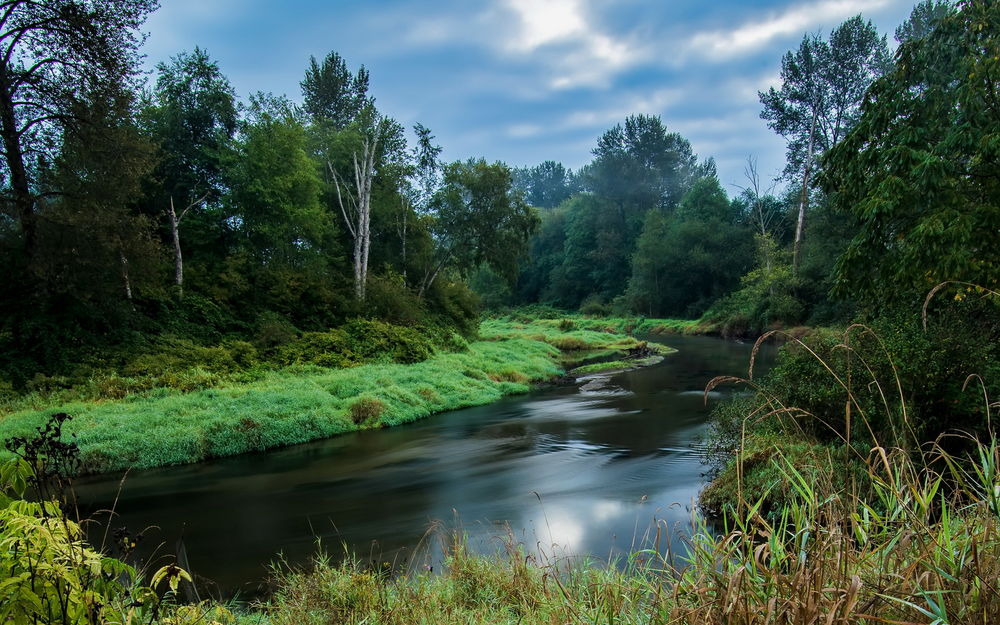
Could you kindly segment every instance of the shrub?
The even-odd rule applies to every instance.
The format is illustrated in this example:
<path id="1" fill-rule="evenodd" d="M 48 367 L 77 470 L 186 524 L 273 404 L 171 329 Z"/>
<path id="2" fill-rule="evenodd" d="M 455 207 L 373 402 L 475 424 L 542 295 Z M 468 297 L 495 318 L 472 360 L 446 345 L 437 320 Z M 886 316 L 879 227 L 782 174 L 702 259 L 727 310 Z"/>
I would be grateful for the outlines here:
<path id="1" fill-rule="evenodd" d="M 386 405 L 381 401 L 377 399 L 369 397 L 361 397 L 350 405 L 349 412 L 351 419 L 356 425 L 360 425 L 366 422 L 378 419 L 386 410 Z"/>
<path id="2" fill-rule="evenodd" d="M 580 313 L 589 316 L 608 316 L 611 312 L 611 307 L 605 303 L 598 295 L 591 295 L 584 299 L 579 308 Z"/>
<path id="3" fill-rule="evenodd" d="M 420 362 L 429 358 L 433 350 L 431 345 L 418 329 L 398 326 L 375 320 L 361 319 L 354 319 L 344 326 L 351 350 L 364 359 L 371 360 L 385 359 L 404 364 Z"/>
<path id="4" fill-rule="evenodd" d="M 586 341 L 577 337 L 570 336 L 556 337 L 548 338 L 546 342 L 563 351 L 570 351 L 587 349 L 589 346 Z"/>
<path id="5" fill-rule="evenodd" d="M 267 310 L 258 317 L 253 339 L 254 345 L 263 350 L 269 350 L 294 341 L 298 335 L 298 330 L 288 319 L 281 315 Z"/>
<path id="6" fill-rule="evenodd" d="M 332 329 L 324 332 L 307 332 L 293 342 L 283 346 L 279 351 L 277 358 L 281 364 L 313 364 L 326 367 L 339 368 L 352 366 L 362 361 L 362 356 L 351 349 L 352 342 L 345 331 L 341 329 Z"/>

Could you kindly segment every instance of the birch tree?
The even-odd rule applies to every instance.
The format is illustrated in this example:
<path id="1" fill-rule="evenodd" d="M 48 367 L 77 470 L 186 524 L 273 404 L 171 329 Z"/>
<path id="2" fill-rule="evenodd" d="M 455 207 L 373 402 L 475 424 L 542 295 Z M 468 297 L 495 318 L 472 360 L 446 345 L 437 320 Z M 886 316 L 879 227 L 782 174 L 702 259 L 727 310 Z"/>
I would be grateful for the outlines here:
<path id="1" fill-rule="evenodd" d="M 350 185 L 341 180 L 332 164 L 328 161 L 327 165 L 334 182 L 338 204 L 347 229 L 353 240 L 353 265 L 354 289 L 356 298 L 363 301 L 365 297 L 365 287 L 367 282 L 368 262 L 371 238 L 371 199 L 372 185 L 375 175 L 375 157 L 378 144 L 378 133 L 362 138 L 361 155 L 355 152 L 352 159 L 353 171 L 353 178 Z"/>
<path id="2" fill-rule="evenodd" d="M 890 61 L 886 36 L 880 36 L 872 23 L 857 16 L 846 21 L 832 32 L 828 42 L 816 34 L 804 36 L 797 50 L 786 53 L 782 59 L 781 88 L 758 93 L 764 108 L 760 116 L 768 122 L 768 126 L 787 139 L 787 163 L 784 176 L 798 182 L 799 196 L 793 252 L 793 269 L 797 271 L 800 261 L 807 214 L 819 156 L 839 143 L 857 122 L 865 92 L 872 83 L 889 69 Z"/>

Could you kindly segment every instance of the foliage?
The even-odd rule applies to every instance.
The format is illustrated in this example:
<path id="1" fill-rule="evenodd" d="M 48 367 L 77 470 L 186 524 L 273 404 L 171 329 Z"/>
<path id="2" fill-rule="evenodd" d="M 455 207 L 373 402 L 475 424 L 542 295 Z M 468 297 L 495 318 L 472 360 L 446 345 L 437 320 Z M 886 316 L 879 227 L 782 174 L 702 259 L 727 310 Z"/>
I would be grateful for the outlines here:
<path id="1" fill-rule="evenodd" d="M 839 143 L 857 121 L 864 94 L 870 84 L 890 67 L 887 39 L 879 35 L 872 22 L 863 20 L 860 15 L 846 21 L 832 32 L 828 41 L 817 35 L 805 35 L 797 50 L 783 55 L 781 71 L 782 85 L 759 94 L 763 109 L 761 117 L 768 121 L 768 126 L 788 140 L 788 155 L 785 175 L 793 177 L 800 174 L 814 155 L 822 153 Z"/>
<path id="2" fill-rule="evenodd" d="M 768 236 L 756 235 L 758 265 L 740 279 L 740 289 L 716 301 L 704 316 L 705 320 L 720 324 L 722 333 L 728 336 L 760 333 L 772 328 L 775 324 L 794 323 L 802 319 L 804 306 L 794 293 L 799 282 L 793 274 L 787 253 L 779 248 L 774 239 Z"/>
<path id="3" fill-rule="evenodd" d="M 655 210 L 649 212 L 632 261 L 632 272 L 627 297 L 631 309 L 651 316 L 672 315 L 699 317 L 717 299 L 736 286 L 740 276 L 749 269 L 751 253 L 746 228 L 740 223 L 741 215 L 729 201 L 714 177 L 706 177 L 697 181 L 685 195 L 675 213 L 667 217 Z"/>
<path id="4" fill-rule="evenodd" d="M 884 303 L 905 302 L 913 304 L 940 281 L 959 280 L 994 289 L 1000 284 L 1000 258 L 995 242 L 1000 216 L 997 155 L 1000 119 L 995 99 L 996 54 L 1000 9 L 995 2 L 973 1 L 961 3 L 959 12 L 939 20 L 937 27 L 926 36 L 901 45 L 895 70 L 874 85 L 857 128 L 827 157 L 824 184 L 837 208 L 852 215 L 856 222 L 854 237 L 838 262 L 837 289 L 876 309 Z"/>
<path id="5" fill-rule="evenodd" d="M 12 623 L 41 623 L 78 624 L 154 622 L 158 617 L 171 615 L 169 599 L 176 594 L 181 580 L 192 581 L 188 573 L 173 565 L 165 566 L 153 574 L 148 586 L 142 584 L 140 572 L 124 562 L 107 556 L 87 543 L 81 522 L 71 519 L 67 510 L 66 491 L 53 486 L 65 486 L 66 470 L 73 466 L 78 450 L 75 444 L 61 441 L 62 426 L 70 416 L 59 414 L 54 416 L 30 438 L 13 438 L 5 446 L 15 457 L 0 465 L 0 580 L 0 618 Z M 163 601 L 157 589 L 167 581 L 167 601 Z"/>
<path id="6" fill-rule="evenodd" d="M 566 168 L 560 163 L 550 160 L 530 168 L 519 168 L 514 170 L 514 182 L 516 187 L 521 190 L 530 205 L 537 208 L 555 208 L 578 190 L 578 181 L 572 170 Z"/>
<path id="7" fill-rule="evenodd" d="M 374 99 L 367 95 L 369 84 L 369 74 L 363 64 L 353 76 L 347 68 L 346 62 L 337 52 L 330 52 L 320 64 L 312 55 L 301 86 L 304 98 L 304 111 L 316 122 L 328 124 L 337 129 L 345 129 L 367 107 L 372 105 Z"/>
<path id="8" fill-rule="evenodd" d="M 432 227 L 438 246 L 433 263 L 429 265 L 427 283 L 433 280 L 443 268 L 452 268 L 462 275 L 467 275 L 476 268 L 485 264 L 499 276 L 510 282 L 516 278 L 518 258 L 523 255 L 528 239 L 538 224 L 538 218 L 519 193 L 512 189 L 512 176 L 509 169 L 501 163 L 488 164 L 484 159 L 473 160 L 451 163 L 444 168 L 442 187 L 431 201 L 435 219 Z"/>

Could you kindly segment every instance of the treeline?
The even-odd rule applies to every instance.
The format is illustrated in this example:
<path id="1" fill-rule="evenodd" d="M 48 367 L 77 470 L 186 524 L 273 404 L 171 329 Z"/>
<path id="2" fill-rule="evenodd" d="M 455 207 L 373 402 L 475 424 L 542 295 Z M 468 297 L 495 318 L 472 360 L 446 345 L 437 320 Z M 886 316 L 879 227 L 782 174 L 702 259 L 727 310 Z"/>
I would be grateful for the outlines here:
<path id="1" fill-rule="evenodd" d="M 860 16 L 849 19 L 826 35 L 809 34 L 780 60 L 781 86 L 759 93 L 762 119 L 787 141 L 787 164 L 778 180 L 768 180 L 749 157 L 740 191 L 730 199 L 716 177 L 711 159 L 698 163 L 689 143 L 654 116 L 632 116 L 600 137 L 593 161 L 574 174 L 553 161 L 517 171 L 517 180 L 530 202 L 541 208 L 542 226 L 530 242 L 531 254 L 515 288 L 509 291 L 480 274 L 475 284 L 490 305 L 542 303 L 588 312 L 705 318 L 734 333 L 752 333 L 782 325 L 840 323 L 902 304 L 912 312 L 936 284 L 953 279 L 992 289 L 998 284 L 997 205 L 992 139 L 997 127 L 995 59 L 986 41 L 997 28 L 993 3 L 923 0 L 895 33 L 899 48 L 893 56 L 886 36 Z"/>
<path id="2" fill-rule="evenodd" d="M 0 117 L 2 193 L 0 216 L 0 389 L 21 388 L 37 376 L 86 372 L 88 364 L 113 363 L 113 355 L 150 351 L 163 336 L 205 346 L 236 340 L 270 352 L 306 331 L 323 331 L 357 317 L 475 332 L 478 303 L 463 277 L 481 265 L 510 280 L 538 217 L 512 186 L 512 173 L 504 164 L 477 159 L 446 164 L 430 130 L 417 123 L 413 135 L 376 106 L 365 67 L 352 71 L 336 52 L 304 64 L 301 105 L 280 94 L 256 93 L 242 101 L 216 62 L 201 48 L 173 56 L 147 82 L 138 69 L 139 27 L 156 7 L 155 0 L 55 0 L 11 3 L 0 19 Z"/>

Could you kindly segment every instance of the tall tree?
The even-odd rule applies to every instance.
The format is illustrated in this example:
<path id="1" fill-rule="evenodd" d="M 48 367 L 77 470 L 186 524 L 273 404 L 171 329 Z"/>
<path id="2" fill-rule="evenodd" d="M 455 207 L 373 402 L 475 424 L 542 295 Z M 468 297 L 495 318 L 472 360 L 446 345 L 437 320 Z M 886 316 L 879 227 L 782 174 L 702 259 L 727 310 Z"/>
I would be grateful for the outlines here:
<path id="1" fill-rule="evenodd" d="M 353 76 L 348 68 L 345 60 L 337 52 L 330 52 L 321 63 L 311 56 L 304 78 L 300 84 L 304 98 L 304 109 L 313 121 L 331 125 L 335 129 L 344 129 L 367 107 L 373 104 L 374 100 L 367 95 L 369 84 L 369 75 L 363 64 Z"/>
<path id="2" fill-rule="evenodd" d="M 402 127 L 392 119 L 382 115 L 370 107 L 352 125 L 350 133 L 343 131 L 342 138 L 354 137 L 349 162 L 349 173 L 345 176 L 332 161 L 327 161 L 327 169 L 332 179 L 338 207 L 353 242 L 352 262 L 353 266 L 355 295 L 358 300 L 364 300 L 369 271 L 369 259 L 371 254 L 373 193 L 377 176 L 387 173 L 397 174 L 400 165 L 405 159 L 405 140 Z M 393 185 L 393 190 L 398 189 L 398 185 Z"/>
<path id="3" fill-rule="evenodd" d="M 480 159 L 451 163 L 445 167 L 442 186 L 432 202 L 434 220 L 432 230 L 435 238 L 436 248 L 433 258 L 427 263 L 420 291 L 422 296 L 445 269 L 452 269 L 463 275 L 467 275 L 481 265 L 486 265 L 510 285 L 516 279 L 519 261 L 525 252 L 528 240 L 538 225 L 538 217 L 519 192 L 513 189 L 512 173 L 508 167 L 499 162 L 490 164 Z"/>
<path id="4" fill-rule="evenodd" d="M 922 0 L 914 6 L 908 19 L 895 30 L 895 38 L 901 44 L 924 38 L 932 31 L 941 20 L 955 12 L 955 4 L 949 0 Z"/>
<path id="5" fill-rule="evenodd" d="M 235 92 L 218 66 L 203 49 L 195 48 L 194 52 L 178 54 L 167 63 L 159 64 L 152 104 L 145 114 L 151 133 L 160 144 L 161 160 L 157 173 L 161 181 L 162 193 L 153 199 L 168 215 L 175 264 L 175 286 L 183 294 L 184 270 L 180 226 L 189 213 L 218 200 L 222 196 L 225 154 L 231 149 L 238 119 Z"/>
<path id="6" fill-rule="evenodd" d="M 672 214 L 666 214 L 661 208 L 648 214 L 632 263 L 632 269 L 627 298 L 634 311 L 654 315 L 679 315 L 698 317 L 716 300 L 737 286 L 740 278 L 750 267 L 753 255 L 751 241 L 739 205 L 730 202 L 715 177 L 705 177 L 695 183 Z"/>
<path id="7" fill-rule="evenodd" d="M 541 208 L 553 208 L 557 206 L 578 190 L 577 180 L 572 170 L 567 169 L 560 163 L 549 160 L 533 167 L 515 170 L 515 177 L 517 185 L 523 191 L 528 202 L 533 206 Z"/>
<path id="8" fill-rule="evenodd" d="M 624 124 L 617 125 L 603 134 L 593 152 L 595 158 L 583 174 L 585 188 L 617 204 L 623 218 L 637 231 L 643 214 L 652 207 L 672 207 L 677 203 L 696 175 L 697 163 L 689 142 L 677 133 L 669 133 L 659 116 L 633 115 L 626 118 Z"/>
<path id="9" fill-rule="evenodd" d="M 429 129 L 417 122 L 413 128 L 416 137 L 416 141 L 411 154 L 413 169 L 414 185 L 416 192 L 413 202 L 418 211 L 424 212 L 428 209 L 430 202 L 440 183 L 440 174 L 441 168 L 440 155 L 443 150 L 441 146 L 434 143 L 435 138 Z"/>
<path id="10" fill-rule="evenodd" d="M 781 88 L 758 93 L 763 107 L 761 117 L 768 121 L 768 126 L 786 138 L 788 143 L 785 176 L 799 181 L 799 204 L 793 251 L 793 269 L 799 265 L 807 211 L 816 167 L 816 157 L 836 145 L 857 121 L 865 92 L 874 80 L 883 74 L 890 66 L 887 42 L 870 21 L 864 21 L 859 15 L 844 22 L 832 32 L 828 42 L 815 35 L 805 35 L 797 51 L 787 53 L 782 57 Z"/>
<path id="11" fill-rule="evenodd" d="M 41 166 L 52 157 L 51 149 L 64 129 L 79 123 L 73 105 L 80 99 L 92 98 L 97 93 L 117 90 L 134 79 L 137 71 L 138 48 L 142 39 L 137 30 L 159 3 L 154 0 L 9 0 L 0 4 L 0 131 L 6 212 L 19 224 L 23 248 L 27 259 L 32 257 L 36 242 L 38 202 L 41 192 L 37 180 Z"/>
<path id="12" fill-rule="evenodd" d="M 942 281 L 962 281 L 994 289 L 1000 288 L 1000 246 L 996 245 L 1000 224 L 1000 109 L 997 98 L 997 79 L 1000 69 L 996 50 L 1000 49 L 1000 5 L 991 0 L 969 0 L 961 4 L 958 12 L 942 19 L 927 36 L 902 44 L 895 69 L 872 87 L 865 110 L 855 129 L 825 159 L 824 185 L 838 209 L 855 217 L 855 236 L 838 262 L 837 291 L 858 298 L 872 309 L 900 300 L 913 303 Z"/>

